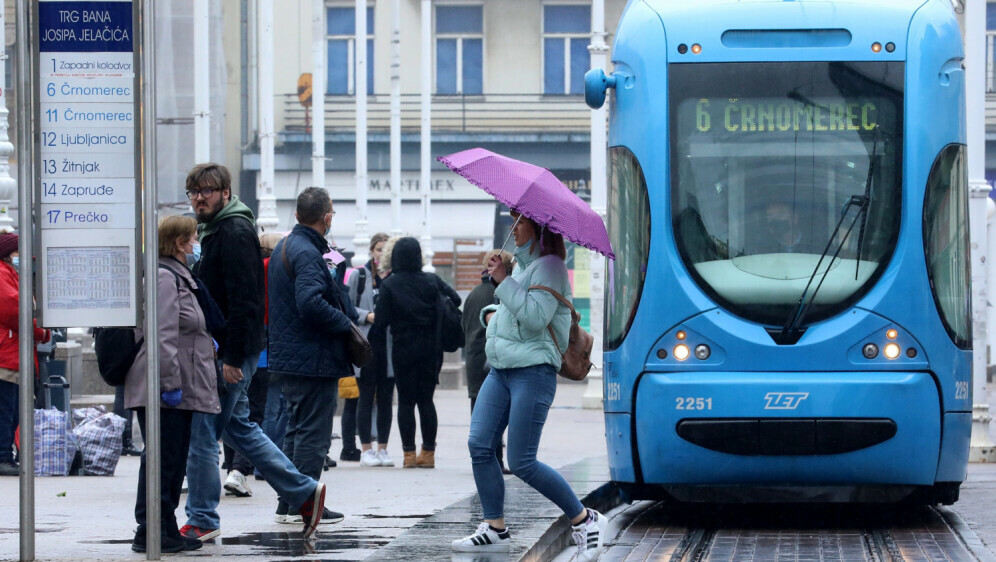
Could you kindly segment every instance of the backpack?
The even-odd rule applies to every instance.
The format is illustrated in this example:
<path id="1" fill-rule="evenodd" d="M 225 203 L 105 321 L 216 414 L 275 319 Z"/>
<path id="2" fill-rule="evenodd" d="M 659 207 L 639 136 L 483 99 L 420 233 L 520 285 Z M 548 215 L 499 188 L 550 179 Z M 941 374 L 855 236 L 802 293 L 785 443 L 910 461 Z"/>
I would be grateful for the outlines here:
<path id="1" fill-rule="evenodd" d="M 461 311 L 444 292 L 440 291 L 436 300 L 436 339 L 443 352 L 454 352 L 463 347 L 465 340 Z"/>
<path id="2" fill-rule="evenodd" d="M 594 339 L 591 335 L 581 328 L 579 324 L 580 316 L 569 301 L 558 292 L 548 287 L 537 285 L 533 285 L 528 288 L 547 291 L 570 309 L 572 321 L 569 330 L 569 340 L 566 352 L 562 354 L 562 364 L 558 373 L 565 378 L 576 381 L 580 381 L 584 379 L 592 367 L 592 363 L 590 359 Z M 548 331 L 559 352 L 560 347 L 551 325 L 547 325 Z"/>
<path id="3" fill-rule="evenodd" d="M 110 386 L 121 386 L 125 384 L 126 376 L 144 342 L 144 337 L 135 342 L 133 327 L 105 327 L 103 328 L 93 328 L 94 346 L 100 377 Z"/>

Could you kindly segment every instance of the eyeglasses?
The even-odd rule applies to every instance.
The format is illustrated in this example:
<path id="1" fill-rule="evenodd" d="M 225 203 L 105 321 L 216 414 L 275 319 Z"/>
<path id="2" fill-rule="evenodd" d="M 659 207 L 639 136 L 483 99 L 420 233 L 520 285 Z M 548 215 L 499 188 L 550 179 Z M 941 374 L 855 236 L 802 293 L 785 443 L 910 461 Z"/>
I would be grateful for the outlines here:
<path id="1" fill-rule="evenodd" d="M 187 197 L 192 200 L 199 196 L 205 199 L 212 197 L 215 192 L 220 190 L 220 188 L 211 187 L 207 187 L 199 190 L 187 190 L 186 193 Z"/>
<path id="2" fill-rule="evenodd" d="M 329 213 L 333 218 L 336 214 L 336 211 L 334 210 L 330 211 Z"/>

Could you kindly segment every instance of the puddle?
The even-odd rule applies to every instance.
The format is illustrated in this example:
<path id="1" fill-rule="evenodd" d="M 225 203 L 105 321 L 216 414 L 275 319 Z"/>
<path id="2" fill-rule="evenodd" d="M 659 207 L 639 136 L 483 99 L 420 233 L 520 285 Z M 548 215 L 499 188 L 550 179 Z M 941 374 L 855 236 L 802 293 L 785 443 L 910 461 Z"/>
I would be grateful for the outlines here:
<path id="1" fill-rule="evenodd" d="M 370 519 L 403 519 L 407 518 L 420 519 L 426 519 L 432 516 L 434 514 L 424 514 L 402 515 L 386 515 L 366 514 L 362 514 L 358 516 L 360 517 Z"/>
<path id="2" fill-rule="evenodd" d="M 366 550 L 375 550 L 389 543 L 390 539 L 382 536 L 368 535 L 353 531 L 344 530 L 331 533 L 326 536 L 320 534 L 310 541 L 303 540 L 300 533 L 276 532 L 248 533 L 233 537 L 221 537 L 221 545 L 231 545 L 246 546 L 261 550 L 261 554 L 269 556 L 290 556 L 294 557 L 326 552 L 333 552 L 359 549 Z"/>

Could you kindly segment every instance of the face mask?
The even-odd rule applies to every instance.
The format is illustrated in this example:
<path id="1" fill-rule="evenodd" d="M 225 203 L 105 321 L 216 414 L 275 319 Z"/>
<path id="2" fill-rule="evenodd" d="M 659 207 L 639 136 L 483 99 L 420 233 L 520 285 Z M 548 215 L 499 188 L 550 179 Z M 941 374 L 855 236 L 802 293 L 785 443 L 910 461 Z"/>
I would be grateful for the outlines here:
<path id="1" fill-rule="evenodd" d="M 328 269 L 330 274 L 334 281 L 336 279 L 337 273 L 337 268 L 333 266 L 329 266 Z"/>
<path id="2" fill-rule="evenodd" d="M 12 265 L 15 269 L 15 270 L 19 270 L 19 257 L 11 257 Z"/>
<path id="3" fill-rule="evenodd" d="M 185 254 L 188 268 L 192 268 L 197 262 L 200 258 L 201 252 L 201 248 L 199 243 L 192 244 L 193 252 L 192 254 Z"/>

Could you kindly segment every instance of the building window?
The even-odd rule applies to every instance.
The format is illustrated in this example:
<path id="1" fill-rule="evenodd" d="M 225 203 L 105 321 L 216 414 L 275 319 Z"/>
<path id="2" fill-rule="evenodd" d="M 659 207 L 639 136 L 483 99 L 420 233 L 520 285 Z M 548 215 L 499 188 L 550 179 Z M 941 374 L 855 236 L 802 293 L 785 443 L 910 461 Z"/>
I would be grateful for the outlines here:
<path id="1" fill-rule="evenodd" d="M 449 5 L 436 7 L 436 93 L 442 95 L 462 94 L 467 95 L 479 95 L 483 93 L 483 8 L 479 5 Z"/>
<path id="2" fill-rule="evenodd" d="M 327 12 L 328 74 L 327 93 L 333 95 L 355 95 L 355 7 L 328 7 Z M 374 11 L 372 7 L 367 7 L 367 28 L 367 94 L 373 94 L 374 44 L 373 40 L 374 20 Z"/>
<path id="3" fill-rule="evenodd" d="M 590 25 L 591 5 L 568 5 L 557 4 L 543 6 L 543 30 L 544 94 L 584 94 L 584 75 L 590 65 L 590 57 L 587 47 L 590 42 L 591 29 Z"/>

